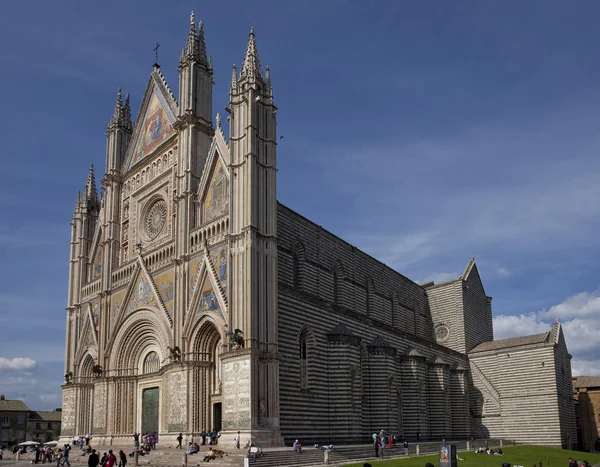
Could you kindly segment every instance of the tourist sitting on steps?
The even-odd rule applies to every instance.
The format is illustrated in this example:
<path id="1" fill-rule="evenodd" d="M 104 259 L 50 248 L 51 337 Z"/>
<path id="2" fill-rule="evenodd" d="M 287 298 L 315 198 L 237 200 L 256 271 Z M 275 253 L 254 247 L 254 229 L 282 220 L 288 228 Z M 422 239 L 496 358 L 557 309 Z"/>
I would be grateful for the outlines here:
<path id="1" fill-rule="evenodd" d="M 300 453 L 302 453 L 302 445 L 300 444 L 298 439 L 296 439 L 293 444 L 293 448 L 295 452 Z"/>
<path id="2" fill-rule="evenodd" d="M 203 459 L 203 462 L 208 462 L 211 460 L 217 459 L 216 458 L 215 454 L 212 448 L 211 447 Z"/>

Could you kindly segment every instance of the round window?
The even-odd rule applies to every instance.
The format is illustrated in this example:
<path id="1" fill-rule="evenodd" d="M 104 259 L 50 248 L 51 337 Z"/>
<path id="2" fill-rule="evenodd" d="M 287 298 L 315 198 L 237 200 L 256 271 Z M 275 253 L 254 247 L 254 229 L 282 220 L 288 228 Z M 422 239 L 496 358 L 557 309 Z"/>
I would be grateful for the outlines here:
<path id="1" fill-rule="evenodd" d="M 156 237 L 161 233 L 165 226 L 167 218 L 167 207 L 164 199 L 160 199 L 155 201 L 148 210 L 146 215 L 144 228 L 146 235 L 152 239 Z"/>
<path id="2" fill-rule="evenodd" d="M 447 340 L 449 336 L 450 332 L 449 327 L 444 324 L 440 324 L 435 327 L 436 342 L 443 342 Z"/>

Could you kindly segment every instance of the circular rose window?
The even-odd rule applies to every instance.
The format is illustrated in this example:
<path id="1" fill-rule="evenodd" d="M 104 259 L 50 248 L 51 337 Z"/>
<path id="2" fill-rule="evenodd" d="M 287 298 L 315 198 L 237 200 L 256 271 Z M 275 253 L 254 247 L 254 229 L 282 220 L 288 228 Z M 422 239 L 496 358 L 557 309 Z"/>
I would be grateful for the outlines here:
<path id="1" fill-rule="evenodd" d="M 166 223 L 167 215 L 167 206 L 163 199 L 158 200 L 148 209 L 145 220 L 145 233 L 151 238 L 157 237 L 162 231 Z"/>
<path id="2" fill-rule="evenodd" d="M 447 340 L 449 336 L 450 332 L 448 326 L 444 324 L 440 324 L 435 327 L 435 333 L 437 342 L 443 342 Z"/>

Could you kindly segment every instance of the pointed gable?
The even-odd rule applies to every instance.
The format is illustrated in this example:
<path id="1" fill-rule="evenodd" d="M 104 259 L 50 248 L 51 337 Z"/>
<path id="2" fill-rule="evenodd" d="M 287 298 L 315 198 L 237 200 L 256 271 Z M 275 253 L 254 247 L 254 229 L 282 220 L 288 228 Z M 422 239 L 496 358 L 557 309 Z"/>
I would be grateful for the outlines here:
<path id="1" fill-rule="evenodd" d="M 135 287 L 131 294 L 125 310 L 125 316 L 127 316 L 135 309 L 142 306 L 148 306 L 157 307 L 158 305 L 154 292 L 150 284 L 142 274 L 139 274 Z"/>
<path id="2" fill-rule="evenodd" d="M 202 215 L 203 223 L 208 223 L 220 217 L 229 213 L 229 181 L 223 164 L 220 157 L 216 154 L 211 173 L 210 181 L 202 199 Z"/>
<path id="3" fill-rule="evenodd" d="M 173 126 L 176 120 L 176 103 L 158 69 L 152 73 L 134 128 L 130 146 L 128 150 L 125 166 L 128 170 L 141 160 L 153 152 L 176 133 Z"/>

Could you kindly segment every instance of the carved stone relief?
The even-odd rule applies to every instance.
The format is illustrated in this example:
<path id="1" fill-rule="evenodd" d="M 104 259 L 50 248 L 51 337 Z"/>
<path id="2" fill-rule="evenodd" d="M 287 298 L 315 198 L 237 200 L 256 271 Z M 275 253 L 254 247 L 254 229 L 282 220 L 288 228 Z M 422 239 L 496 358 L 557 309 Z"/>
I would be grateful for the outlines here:
<path id="1" fill-rule="evenodd" d="M 187 401 L 186 397 L 187 393 L 185 374 L 182 370 L 174 373 L 169 374 L 168 379 L 168 412 L 167 416 L 168 422 L 168 431 L 173 432 L 187 431 Z"/>
<path id="2" fill-rule="evenodd" d="M 223 430 L 243 429 L 247 429 L 251 427 L 251 410 L 250 365 L 250 360 L 239 360 L 227 361 L 223 363 Z"/>
<path id="3" fill-rule="evenodd" d="M 75 426 L 75 389 L 63 389 L 62 416 L 61 433 L 66 436 L 74 434 Z"/>
<path id="4" fill-rule="evenodd" d="M 104 382 L 96 384 L 94 392 L 93 409 L 94 416 L 93 421 L 93 432 L 96 434 L 104 434 L 106 426 L 106 403 L 107 387 L 107 383 Z"/>

